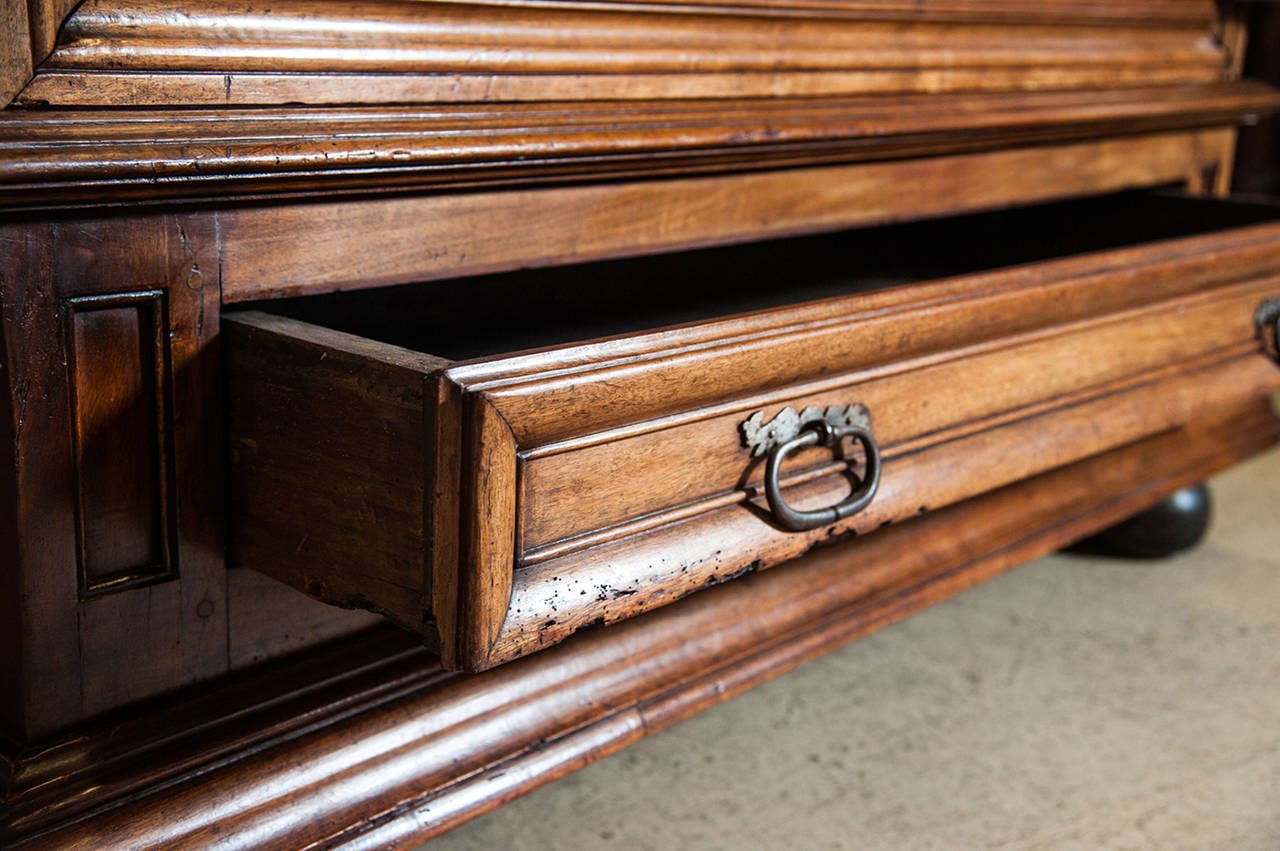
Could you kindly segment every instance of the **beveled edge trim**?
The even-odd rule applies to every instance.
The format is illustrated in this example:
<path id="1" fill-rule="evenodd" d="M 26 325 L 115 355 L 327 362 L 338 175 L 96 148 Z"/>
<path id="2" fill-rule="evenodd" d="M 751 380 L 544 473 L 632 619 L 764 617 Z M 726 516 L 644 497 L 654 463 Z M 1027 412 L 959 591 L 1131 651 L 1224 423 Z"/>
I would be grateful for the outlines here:
<path id="1" fill-rule="evenodd" d="M 1131 322 L 1139 322 L 1208 304 L 1237 303 L 1243 293 L 1251 295 L 1280 291 L 1280 275 L 1199 294 L 1177 297 L 1150 305 L 959 348 L 946 356 L 928 356 L 877 368 L 861 370 L 685 413 L 681 416 L 646 422 L 617 430 L 631 437 L 736 412 L 740 417 L 750 411 L 805 404 L 804 398 L 845 388 L 849 398 L 860 398 L 859 386 L 905 373 L 928 369 L 943 363 L 961 363 L 968 359 Z M 762 496 L 762 485 L 755 481 L 610 523 L 531 545 L 522 542 L 518 550 L 521 568 L 638 534 Z M 885 462 L 1027 418 L 1079 404 L 1148 382 L 1158 373 L 1145 371 L 1077 387 L 1068 393 L 1041 398 L 1010 408 L 997 408 L 976 419 L 962 419 L 918 433 L 884 439 L 880 448 Z M 1183 355 L 1158 372 L 1165 373 L 1230 354 L 1252 353 L 1259 349 L 1255 340 L 1242 338 L 1228 349 L 1201 350 L 1193 359 Z M 830 462 L 783 475 L 782 480 L 788 488 L 847 469 L 845 462 Z M 619 438 L 615 432 L 602 432 L 573 443 L 573 448 L 602 444 Z M 525 461 L 555 453 L 525 451 L 520 454 Z M 563 444 L 555 445 L 556 453 L 567 451 Z M 521 487 L 528 487 L 522 476 Z M 527 534 L 522 521 L 521 532 Z"/>
<path id="2" fill-rule="evenodd" d="M 0 797 L 0 841 L 37 837 L 44 832 L 127 805 L 138 794 L 150 794 L 213 769 L 422 688 L 423 683 L 441 683 L 457 676 L 430 665 L 431 655 L 410 635 L 387 625 L 331 641 L 301 656 L 269 662 L 230 675 L 217 685 L 203 684 L 178 697 L 156 699 L 109 715 L 53 739 L 24 748 L 6 739 L 0 749 L 0 762 L 13 772 Z"/>
<path id="3" fill-rule="evenodd" d="M 1278 441 L 1280 429 L 1275 415 L 1261 402 L 1188 429 L 1166 433 L 868 537 L 818 550 L 795 565 L 715 589 L 653 614 L 591 634 L 485 674 L 407 689 L 391 705 L 363 704 L 358 689 L 344 700 L 345 713 L 287 740 L 230 754 L 206 770 L 164 775 L 119 801 L 98 787 L 99 807 L 87 816 L 43 823 L 19 843 L 155 848 L 220 840 L 235 848 L 287 839 L 291 844 L 352 847 L 410 847 L 638 739 L 952 594 L 1128 517 L 1173 492 Z M 939 562 L 917 545 L 922 535 L 948 541 L 955 561 Z"/>

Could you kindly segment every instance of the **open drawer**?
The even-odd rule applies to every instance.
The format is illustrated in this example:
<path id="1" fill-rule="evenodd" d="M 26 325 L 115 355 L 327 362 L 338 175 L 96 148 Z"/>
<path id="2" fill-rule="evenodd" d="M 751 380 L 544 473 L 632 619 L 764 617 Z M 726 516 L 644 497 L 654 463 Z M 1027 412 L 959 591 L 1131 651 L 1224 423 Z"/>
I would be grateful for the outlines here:
<path id="1" fill-rule="evenodd" d="M 1221 407 L 1280 387 L 1258 319 L 1259 305 L 1280 294 L 1280 208 L 1135 194 L 739 247 L 284 301 L 224 317 L 230 400 L 232 558 L 335 604 L 374 609 L 438 645 L 446 666 L 480 670 L 560 641 L 578 629 L 627 618 L 731 578 L 794 558 L 825 539 L 873 530 L 1188 422 Z"/>

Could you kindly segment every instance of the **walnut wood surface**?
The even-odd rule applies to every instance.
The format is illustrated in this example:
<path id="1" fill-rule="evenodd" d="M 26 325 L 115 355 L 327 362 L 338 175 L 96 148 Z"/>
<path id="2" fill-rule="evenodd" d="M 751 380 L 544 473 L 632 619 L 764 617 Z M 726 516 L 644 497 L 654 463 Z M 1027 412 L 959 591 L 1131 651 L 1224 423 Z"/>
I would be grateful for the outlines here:
<path id="1" fill-rule="evenodd" d="M 282 337 L 244 323 L 232 322 L 227 331 L 230 418 L 240 424 L 242 437 L 231 438 L 232 466 L 245 475 L 232 478 L 230 501 L 233 511 L 230 546 L 232 553 L 256 553 L 256 560 L 297 567 L 297 573 L 276 576 L 329 603 L 378 609 L 399 622 L 420 625 L 423 617 L 424 458 L 425 375 L 445 363 L 439 359 L 407 352 L 399 359 L 348 335 L 323 331 L 307 339 L 288 338 L 294 345 L 278 345 Z M 269 487 L 245 488 L 245 481 L 270 483 Z M 333 562 L 344 566 L 342 571 L 325 570 Z M 306 376 L 306 390 L 298 387 L 297 377 Z M 259 524 L 251 518 L 273 518 Z"/>
<path id="2" fill-rule="evenodd" d="M 650 616 L 575 639 L 557 648 L 480 676 L 442 680 L 431 662 L 386 647 L 387 664 L 317 657 L 312 671 L 246 682 L 237 694 L 212 696 L 123 728 L 105 752 L 77 757 L 83 749 L 103 746 L 93 737 L 21 763 L 28 777 L 10 810 L 7 840 L 16 847 L 167 847 L 221 842 L 227 848 L 320 844 L 330 847 L 408 847 L 605 754 L 931 603 L 1145 508 L 1177 489 L 1274 442 L 1280 434 L 1275 415 L 1262 404 L 1218 410 L 1214 416 L 870 536 L 819 550 L 789 567 L 715 589 Z M 308 676 L 324 685 L 307 688 Z"/>
<path id="3" fill-rule="evenodd" d="M 1085 88 L 1208 82 L 1223 79 L 1224 57 L 1211 34 L 1212 8 L 1208 3 L 1177 4 L 1134 15 L 1138 4 L 1124 3 L 1107 13 L 1096 3 L 1055 3 L 1027 11 L 1002 3 L 878 4 L 710 4 L 350 2 L 343 0 L 281 0 L 265 8 L 235 0 L 183 4 L 164 0 L 86 0 L 65 23 L 57 48 L 19 100 L 26 105 L 185 105 L 631 99 Z"/>
<path id="4" fill-rule="evenodd" d="M 87 719 L 209 679 L 313 641 L 368 626 L 370 615 L 332 610 L 319 616 L 297 591 L 229 581 L 223 548 L 223 419 L 217 225 L 211 215 L 191 211 L 140 213 L 130 216 L 8 220 L 0 225 L 0 336 L 3 352 L 0 386 L 7 439 L 0 453 L 0 586 L 5 641 L 0 644 L 0 715 L 7 736 L 34 742 Z M 272 623 L 242 628 L 253 612 L 272 615 Z M 86 583 L 80 565 L 87 554 L 97 581 Z M 83 320 L 110 317 L 105 325 Z"/>
<path id="5" fill-rule="evenodd" d="M 613 623 L 747 573 L 765 570 L 801 555 L 825 540 L 852 534 L 863 535 L 1006 484 L 1210 414 L 1280 388 L 1280 373 L 1257 353 L 1198 365 L 1184 374 L 1125 389 L 1107 387 L 1108 395 L 1088 400 L 1075 399 L 1068 407 L 925 448 L 885 462 L 881 486 L 871 506 L 851 519 L 810 533 L 788 533 L 769 522 L 763 501 L 729 503 L 629 537 L 621 537 L 516 571 L 507 620 L 485 664 L 495 664 L 538 650 L 585 627 Z M 837 503 L 850 489 L 840 476 L 828 476 L 791 489 L 787 498 L 799 507 L 814 508 Z"/>
<path id="6" fill-rule="evenodd" d="M 234 558 L 330 601 L 372 607 L 436 640 L 430 625 L 439 605 L 458 619 L 438 635 L 446 665 L 481 669 L 552 644 L 582 627 L 630 617 L 724 580 L 796 557 L 831 535 L 862 534 L 1179 425 L 1280 387 L 1280 373 L 1262 353 L 1253 317 L 1257 305 L 1280 291 L 1280 225 L 1268 224 L 854 296 L 459 365 L 289 319 L 254 313 L 229 317 Z M 759 465 L 739 443 L 738 426 L 752 411 L 868 404 L 885 457 L 884 485 L 871 507 L 854 518 L 810 533 L 787 533 L 771 524 L 759 498 Z M 800 455 L 785 471 L 797 502 L 813 508 L 839 501 L 849 486 L 828 451 Z M 457 526 L 421 519 L 428 488 L 421 446 L 432 456 L 458 458 Z M 453 412 L 423 416 L 424 389 L 440 378 L 458 389 L 444 397 Z M 436 571 L 453 572 L 456 598 L 433 600 Z M 457 538 L 456 562 L 443 562 L 431 547 Z M 457 420 L 455 436 L 426 432 L 432 419 Z M 366 395 L 366 386 L 408 405 L 387 406 Z M 387 554 L 387 565 L 360 553 Z"/>
<path id="7" fill-rule="evenodd" d="M 219 211 L 223 300 L 230 303 L 412 282 L 533 266 L 544 266 L 829 230 L 1185 181 L 1220 162 L 1224 129 L 1146 135 L 1072 144 L 1037 146 L 965 155 L 715 176 L 391 198 L 238 207 Z M 430 239 L 423 239 L 424 223 L 430 223 Z"/>
<path id="8" fill-rule="evenodd" d="M 744 470 L 744 451 L 738 439 L 738 425 L 757 409 L 769 418 L 786 406 L 798 410 L 861 403 L 871 411 L 878 443 L 887 463 L 933 444 L 961 438 L 977 430 L 1059 406 L 1068 398 L 1078 403 L 1098 389 L 1124 383 L 1127 378 L 1211 355 L 1256 337 L 1252 314 L 1262 300 L 1280 293 L 1280 277 L 1228 287 L 1228 292 L 1184 297 L 1121 315 L 1084 321 L 978 345 L 956 343 L 965 353 L 942 361 L 935 355 L 898 362 L 875 350 L 872 339 L 860 340 L 873 367 L 840 374 L 841 361 L 810 337 L 813 372 L 826 365 L 826 373 L 809 383 L 804 396 L 761 392 L 701 415 L 683 412 L 662 419 L 621 427 L 624 436 L 596 433 L 568 439 L 576 449 L 528 449 L 522 473 L 522 562 L 526 564 L 633 533 L 633 523 L 652 529 L 668 521 L 668 511 L 695 517 L 698 503 L 723 506 L 729 494 L 761 493 L 762 469 Z M 799 477 L 831 464 L 831 453 L 820 450 L 796 457 L 783 473 Z M 857 328 L 859 337 L 873 338 L 878 323 L 886 335 L 904 335 L 894 324 L 855 321 L 841 330 Z M 589 427 L 588 404 L 566 413 L 565 420 Z M 728 363 L 709 367 L 709 371 L 735 370 Z M 994 306 L 984 300 L 981 311 L 994 314 Z M 646 466 L 632 463 L 637 457 L 654 460 Z M 957 325 L 972 325 L 973 319 L 955 319 Z M 536 389 L 521 388 L 529 399 Z M 594 377 L 578 376 L 584 384 Z"/>
<path id="9" fill-rule="evenodd" d="M 231 352 L 240 379 L 226 385 L 221 353 L 222 304 L 728 243 L 1160 184 L 1221 192 L 1229 181 L 1235 123 L 1276 107 L 1274 91 L 1238 82 L 1243 28 L 1207 1 L 755 0 L 495 2 L 87 0 L 19 0 L 0 11 L 0 103 L 0 184 L 0 710 L 4 845 L 407 844 L 1022 559 L 1120 518 L 1276 438 L 1275 418 L 1239 402 L 1275 386 L 1277 371 L 1245 336 L 1236 308 L 1269 291 L 1277 235 L 1266 227 L 1113 256 L 1112 269 L 1077 260 L 917 289 L 920 305 L 868 298 L 917 340 L 874 335 L 880 319 L 843 301 L 662 333 L 463 365 L 365 340 L 271 330 L 273 344 Z M 450 677 L 364 614 L 314 604 L 259 574 L 227 565 L 223 542 L 224 386 L 261 442 L 237 442 L 235 466 L 285 476 L 276 488 L 232 491 L 233 542 L 269 570 L 338 602 L 378 605 L 428 638 L 441 634 L 444 665 L 486 666 L 802 553 L 817 536 L 785 536 L 760 522 L 751 479 L 725 476 L 727 453 L 698 448 L 666 497 L 646 470 L 636 499 L 610 489 L 609 469 L 671 453 L 653 437 L 666 430 L 699 448 L 751 405 L 810 400 L 862 387 L 893 413 L 891 471 L 873 536 L 688 600 L 474 680 Z M 1017 360 L 1044 367 L 1036 390 L 957 395 L 949 361 L 999 377 Z M 815 464 L 793 476 L 790 494 L 823 502 L 839 495 L 838 468 Z M 890 366 L 925 395 L 947 396 L 950 416 L 908 411 Z M 863 351 L 824 333 L 855 321 L 868 331 Z M 793 347 L 781 366 L 756 357 L 766 337 Z M 833 357 L 830 374 L 815 375 L 809 350 Z M 548 487 L 574 515 L 557 516 L 542 494 Z M 250 678 L 234 672 L 293 655 Z M 1068 347 L 1081 361 L 1049 369 Z"/>
<path id="10" fill-rule="evenodd" d="M 0 107 L 6 105 L 29 82 L 36 67 L 46 59 L 55 46 L 57 33 L 63 21 L 79 0 L 9 0 L 0 9 Z"/>
<path id="11" fill-rule="evenodd" d="M 3 700 L 23 703 L 25 723 L 16 733 L 40 736 L 97 713 L 226 672 L 226 574 L 221 555 L 221 424 L 216 352 L 207 345 L 219 328 L 214 234 L 209 219 L 184 214 L 158 214 L 110 223 L 76 220 L 8 224 L 3 227 L 4 260 L 0 265 L 4 325 L 15 454 L 12 486 L 16 489 L 17 558 L 3 566 L 17 590 L 21 639 L 2 650 L 21 659 L 22 679 L 4 690 Z M 165 468 L 165 444 L 172 440 L 174 491 L 157 504 L 110 523 L 119 495 L 146 484 L 126 482 L 113 492 L 102 478 L 120 474 L 107 457 L 76 465 L 75 410 L 104 389 L 76 385 L 62 364 L 82 362 L 87 357 L 113 375 L 172 393 L 172 408 L 130 419 L 97 404 L 95 429 L 128 431 L 143 480 Z M 133 363 L 142 373 L 125 377 L 130 358 L 93 335 L 76 340 L 99 348 L 70 355 L 67 335 L 70 300 L 102 295 L 145 294 L 165 289 L 164 365 Z M 171 523 L 178 543 L 164 572 L 180 578 L 90 597 L 82 592 L 77 542 L 88 518 L 94 525 L 93 553 L 135 554 L 137 533 L 169 539 Z M 74 495 L 101 492 L 106 502 L 90 507 Z M 121 562 L 127 570 L 149 567 L 150 555 Z M 85 509 L 106 508 L 106 517 L 86 518 Z M 152 487 L 165 492 L 165 485 L 152 478 Z"/>
<path id="12" fill-rule="evenodd" d="M 0 114 L 0 205 L 21 206 L 234 194 L 293 193 L 324 187 L 326 191 L 508 185 L 862 161 L 1005 148 L 1009 146 L 1165 130 L 1229 125 L 1280 106 L 1280 96 L 1264 85 L 1246 82 L 1081 92 L 921 95 L 885 97 L 623 103 L 607 102 L 575 105 L 491 104 L 418 108 L 95 111 L 19 111 Z"/>

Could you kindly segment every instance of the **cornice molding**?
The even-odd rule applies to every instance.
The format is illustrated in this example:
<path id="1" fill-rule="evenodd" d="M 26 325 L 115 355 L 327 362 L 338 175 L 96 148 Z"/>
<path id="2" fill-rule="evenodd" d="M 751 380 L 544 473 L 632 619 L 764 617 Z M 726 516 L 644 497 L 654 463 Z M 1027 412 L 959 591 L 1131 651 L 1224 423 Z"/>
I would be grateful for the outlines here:
<path id="1" fill-rule="evenodd" d="M 656 99 L 1038 90 L 1214 82 L 1223 78 L 1226 65 L 1221 45 L 1213 37 L 1214 5 L 1200 0 L 1153 3 L 1124 0 L 1109 4 L 1068 0 L 1019 5 L 1005 0 L 751 0 L 729 3 L 695 0 L 674 3 L 517 0 L 493 2 L 279 0 L 265 7 L 238 0 L 212 0 L 198 4 L 160 0 L 86 0 L 66 22 L 54 51 L 18 101 L 25 106 L 192 106 Z"/>
<path id="2" fill-rule="evenodd" d="M 692 174 L 958 153 L 1068 140 L 1225 125 L 1280 107 L 1280 94 L 1260 83 L 1245 82 L 1106 91 L 807 99 L 684 101 L 649 104 L 610 102 L 569 105 L 484 104 L 464 106 L 303 109 L 128 111 L 19 111 L 0 114 L 0 204 L 11 207 L 340 191 L 413 190 L 537 184 Z"/>

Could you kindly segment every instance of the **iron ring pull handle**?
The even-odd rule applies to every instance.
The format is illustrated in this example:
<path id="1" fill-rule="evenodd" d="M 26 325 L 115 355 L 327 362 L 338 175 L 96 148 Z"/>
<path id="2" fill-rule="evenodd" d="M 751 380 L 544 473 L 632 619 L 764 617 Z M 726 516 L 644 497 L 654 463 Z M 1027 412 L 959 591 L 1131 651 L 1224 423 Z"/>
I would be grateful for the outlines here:
<path id="1" fill-rule="evenodd" d="M 766 497 L 773 514 L 779 524 L 790 531 L 805 531 L 821 527 L 849 517 L 865 509 L 871 502 L 879 486 L 881 470 L 881 460 L 878 444 L 869 430 L 856 426 L 834 426 L 824 420 L 807 423 L 798 436 L 771 448 L 765 467 L 764 484 Z M 779 480 L 779 472 L 782 462 L 791 455 L 805 448 L 820 446 L 836 446 L 844 437 L 852 437 L 862 446 L 865 453 L 865 473 L 859 486 L 848 497 L 838 504 L 817 510 L 799 510 L 788 504 L 782 495 Z"/>

